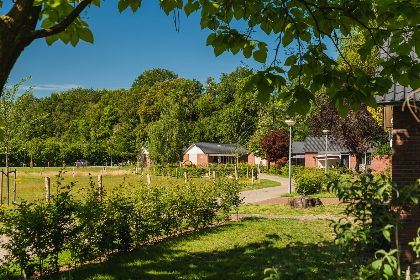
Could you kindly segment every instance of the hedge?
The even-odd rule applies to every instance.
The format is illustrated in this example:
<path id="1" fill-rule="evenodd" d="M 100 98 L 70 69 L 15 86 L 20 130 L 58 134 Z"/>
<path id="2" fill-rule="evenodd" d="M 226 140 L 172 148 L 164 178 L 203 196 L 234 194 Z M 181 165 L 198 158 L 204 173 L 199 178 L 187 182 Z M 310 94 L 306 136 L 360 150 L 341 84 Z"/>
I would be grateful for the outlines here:
<path id="1" fill-rule="evenodd" d="M 10 241 L 2 246 L 11 253 L 3 267 L 18 267 L 28 279 L 36 271 L 42 275 L 58 272 L 59 266 L 59 256 L 64 252 L 68 252 L 74 264 L 80 264 L 95 260 L 110 253 L 132 249 L 154 241 L 166 236 L 174 235 L 185 231 L 199 229 L 226 218 L 233 207 L 237 207 L 240 203 L 239 192 L 240 186 L 235 180 L 217 180 L 211 185 L 196 185 L 191 183 L 174 186 L 122 186 L 110 193 L 99 196 L 93 183 L 85 200 L 76 200 L 68 188 L 52 197 L 49 203 L 42 201 L 36 201 L 32 203 L 23 202 L 13 209 L 0 211 L 0 233 L 8 237 Z"/>

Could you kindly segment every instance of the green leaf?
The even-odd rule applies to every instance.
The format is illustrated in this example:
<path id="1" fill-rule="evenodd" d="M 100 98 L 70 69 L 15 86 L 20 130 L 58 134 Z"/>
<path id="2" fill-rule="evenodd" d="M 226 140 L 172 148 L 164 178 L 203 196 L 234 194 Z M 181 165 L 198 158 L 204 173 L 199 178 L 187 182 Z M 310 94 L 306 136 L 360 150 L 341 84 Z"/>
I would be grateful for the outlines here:
<path id="1" fill-rule="evenodd" d="M 391 235 L 390 231 L 386 230 L 385 230 L 381 233 L 383 233 L 383 235 L 388 242 L 392 241 L 391 240 Z"/>
<path id="2" fill-rule="evenodd" d="M 284 65 L 288 66 L 295 65 L 297 61 L 298 58 L 297 55 L 292 55 L 290 56 L 285 60 Z"/>
<path id="3" fill-rule="evenodd" d="M 53 43 L 59 39 L 60 38 L 56 35 L 51 35 L 53 36 L 49 36 L 45 38 L 46 41 L 49 46 L 53 44 Z"/>
<path id="4" fill-rule="evenodd" d="M 253 58 L 257 61 L 261 63 L 265 63 L 267 56 L 267 52 L 266 50 L 262 50 L 260 49 L 256 51 L 253 54 Z"/>
<path id="5" fill-rule="evenodd" d="M 390 265 L 389 264 L 385 264 L 383 270 L 385 275 L 390 276 L 388 277 L 393 277 L 394 275 L 394 271 Z"/>
<path id="6" fill-rule="evenodd" d="M 130 3 L 126 0 L 120 0 L 118 3 L 118 9 L 120 13 L 124 11 L 128 7 Z"/>
<path id="7" fill-rule="evenodd" d="M 379 270 L 382 265 L 382 260 L 380 259 L 378 260 L 376 260 L 371 263 L 371 265 L 374 270 Z"/>
<path id="8" fill-rule="evenodd" d="M 189 0 L 186 5 L 185 4 L 184 10 L 187 16 L 188 16 L 192 13 L 198 10 L 200 6 L 199 7 L 199 3 L 200 2 L 196 1 Z"/>
<path id="9" fill-rule="evenodd" d="M 91 43 L 95 42 L 94 41 L 94 39 L 93 34 L 90 29 L 86 28 L 82 29 L 79 32 L 80 39 L 83 39 L 81 40 Z"/>

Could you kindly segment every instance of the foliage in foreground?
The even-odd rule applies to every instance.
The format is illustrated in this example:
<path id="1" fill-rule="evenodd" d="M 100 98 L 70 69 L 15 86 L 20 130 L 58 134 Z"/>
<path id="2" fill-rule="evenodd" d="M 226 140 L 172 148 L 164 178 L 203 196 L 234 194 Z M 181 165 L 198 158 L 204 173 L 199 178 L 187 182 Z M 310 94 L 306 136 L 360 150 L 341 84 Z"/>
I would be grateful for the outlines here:
<path id="1" fill-rule="evenodd" d="M 360 272 L 361 279 L 392 279 L 401 277 L 401 268 L 398 244 L 399 218 L 403 211 L 410 211 L 410 209 L 419 203 L 420 191 L 420 185 L 418 184 L 395 188 L 390 177 L 384 175 L 376 176 L 366 174 L 353 181 L 348 179 L 335 182 L 332 187 L 340 199 L 347 203 L 345 211 L 347 218 L 338 222 L 334 225 L 334 230 L 336 234 L 336 243 L 347 250 L 367 257 L 367 259 L 373 260 L 371 264 Z M 414 240 L 414 249 L 417 251 Z M 391 238 L 396 238 L 394 243 Z"/>
<path id="2" fill-rule="evenodd" d="M 15 209 L 1 212 L 0 218 L 3 225 L 0 232 L 11 239 L 2 246 L 10 252 L 6 265 L 18 267 L 23 275 L 30 276 L 36 271 L 42 274 L 59 271 L 59 256 L 65 251 L 69 253 L 72 261 L 77 264 L 88 262 L 108 254 L 132 249 L 167 236 L 178 234 L 184 231 L 198 229 L 209 225 L 226 217 L 233 207 L 239 205 L 239 184 L 233 181 L 223 181 L 219 180 L 210 185 L 199 186 L 192 184 L 187 184 L 176 186 L 160 186 L 148 187 L 144 186 L 124 188 L 122 186 L 109 194 L 98 193 L 92 183 L 90 192 L 86 200 L 80 201 L 74 199 L 67 187 L 55 196 L 51 197 L 50 202 L 38 201 L 31 203 L 20 203 Z"/>

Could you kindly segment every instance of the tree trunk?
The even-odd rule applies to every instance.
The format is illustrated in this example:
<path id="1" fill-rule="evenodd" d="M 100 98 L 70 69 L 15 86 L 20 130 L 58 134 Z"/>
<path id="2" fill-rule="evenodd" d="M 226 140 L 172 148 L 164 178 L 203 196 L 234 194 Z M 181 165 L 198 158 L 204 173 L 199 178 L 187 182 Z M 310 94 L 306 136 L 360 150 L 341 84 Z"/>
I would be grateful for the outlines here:
<path id="1" fill-rule="evenodd" d="M 7 29 L 1 28 L 0 26 L 0 89 L 3 89 L 6 83 L 11 71 L 17 60 L 20 55 L 26 46 L 27 45 L 17 42 L 14 37 L 18 34 L 8 34 Z"/>
<path id="2" fill-rule="evenodd" d="M 12 70 L 17 60 L 27 45 L 28 46 L 34 39 L 33 35 L 39 16 L 41 7 L 32 6 L 33 1 L 16 1 L 16 3 L 7 15 L 0 17 L 0 91 L 3 89 Z"/>

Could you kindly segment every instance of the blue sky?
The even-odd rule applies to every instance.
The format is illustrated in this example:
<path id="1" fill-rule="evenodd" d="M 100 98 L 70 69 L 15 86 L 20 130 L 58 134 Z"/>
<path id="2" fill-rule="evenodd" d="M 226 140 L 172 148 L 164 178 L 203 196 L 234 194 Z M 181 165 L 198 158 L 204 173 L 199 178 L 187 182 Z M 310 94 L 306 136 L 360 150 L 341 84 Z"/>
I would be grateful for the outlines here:
<path id="1" fill-rule="evenodd" d="M 145 70 L 159 67 L 169 69 L 186 78 L 194 78 L 202 82 L 208 77 L 218 78 L 221 73 L 227 73 L 233 71 L 237 66 L 245 65 L 258 70 L 263 66 L 251 60 L 245 59 L 241 54 L 235 55 L 227 53 L 215 58 L 212 47 L 205 46 L 206 39 L 209 31 L 200 30 L 199 15 L 193 15 L 188 18 L 181 12 L 180 31 L 176 32 L 172 16 L 166 16 L 158 5 L 158 1 L 143 1 L 142 7 L 135 14 L 128 10 L 121 14 L 117 10 L 116 1 L 104 1 L 101 8 L 91 8 L 83 15 L 87 20 L 95 36 L 95 44 L 81 43 L 76 47 L 57 42 L 51 46 L 47 45 L 44 39 L 36 41 L 26 48 L 16 64 L 9 79 L 10 83 L 15 83 L 25 77 L 29 76 L 33 78 L 25 84 L 34 86 L 34 94 L 39 97 L 55 92 L 79 86 L 87 88 L 129 88 L 136 77 Z"/>
<path id="2" fill-rule="evenodd" d="M 137 76 L 145 70 L 158 67 L 170 69 L 185 78 L 194 78 L 203 82 L 210 76 L 217 77 L 222 73 L 230 72 L 241 65 L 244 58 L 240 55 L 224 54 L 216 58 L 213 53 L 213 49 L 205 45 L 208 32 L 200 29 L 198 16 L 192 16 L 188 18 L 181 13 L 180 32 L 176 32 L 172 16 L 166 16 L 160 9 L 157 1 L 144 1 L 142 6 L 134 15 L 130 9 L 121 14 L 117 11 L 116 1 L 102 2 L 102 8 L 91 8 L 84 14 L 95 37 L 95 44 L 81 43 L 76 47 L 58 42 L 51 46 L 47 45 L 44 39 L 36 41 L 26 48 L 14 68 L 9 79 L 10 83 L 14 83 L 27 76 L 33 77 L 26 85 L 35 85 L 34 93 L 38 96 L 43 96 L 54 91 L 64 90 L 72 87 L 79 86 L 90 88 L 128 88 Z M 259 68 L 258 64 L 251 60 L 245 61 L 250 67 Z"/>

